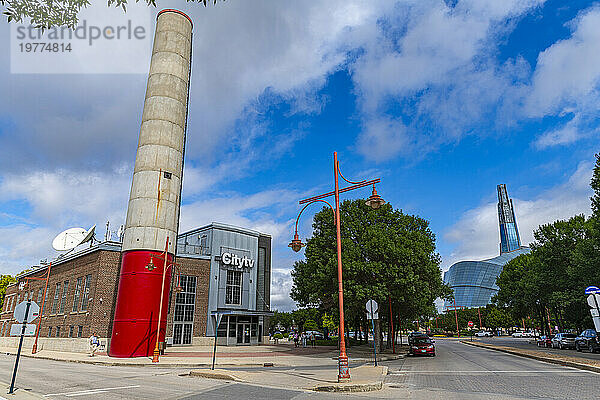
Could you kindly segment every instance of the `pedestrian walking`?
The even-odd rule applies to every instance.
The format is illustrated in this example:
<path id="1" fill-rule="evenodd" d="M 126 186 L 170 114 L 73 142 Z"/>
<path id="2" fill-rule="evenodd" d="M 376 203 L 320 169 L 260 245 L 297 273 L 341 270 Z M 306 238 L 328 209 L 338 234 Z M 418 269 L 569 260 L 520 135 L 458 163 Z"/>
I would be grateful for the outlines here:
<path id="1" fill-rule="evenodd" d="M 315 348 L 316 344 L 316 338 L 314 332 L 311 332 L 310 337 L 311 347 L 314 348 Z"/>
<path id="2" fill-rule="evenodd" d="M 301 337 L 302 347 L 305 348 L 307 347 L 307 336 L 305 332 L 302 332 Z"/>
<path id="3" fill-rule="evenodd" d="M 295 348 L 298 348 L 299 346 L 299 337 L 297 331 L 296 333 L 295 331 L 293 336 Z"/>
<path id="4" fill-rule="evenodd" d="M 100 345 L 100 341 L 96 333 L 95 332 L 90 336 L 89 340 L 90 352 L 89 356 L 92 357 L 94 356 Z"/>

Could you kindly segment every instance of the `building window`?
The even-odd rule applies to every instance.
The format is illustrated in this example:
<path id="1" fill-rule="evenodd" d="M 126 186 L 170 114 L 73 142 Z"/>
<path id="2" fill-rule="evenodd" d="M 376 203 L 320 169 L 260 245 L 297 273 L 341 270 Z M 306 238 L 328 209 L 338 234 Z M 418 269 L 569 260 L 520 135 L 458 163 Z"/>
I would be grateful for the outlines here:
<path id="1" fill-rule="evenodd" d="M 175 309 L 174 322 L 193 322 L 196 287 L 196 276 L 189 276 L 181 275 L 179 283 L 182 289 L 182 292 L 177 293 L 175 303 Z"/>
<path id="2" fill-rule="evenodd" d="M 80 276 L 76 281 L 76 285 L 74 293 L 74 297 L 73 301 L 72 312 L 77 312 L 78 310 L 80 296 L 80 292 L 82 283 L 82 279 Z"/>
<path id="3" fill-rule="evenodd" d="M 62 297 L 60 303 L 60 308 L 59 312 L 60 314 L 64 314 L 65 307 L 68 289 L 69 285 L 69 281 L 67 280 L 68 281 L 64 281 L 63 286 Z"/>
<path id="4" fill-rule="evenodd" d="M 207 235 L 203 235 L 200 237 L 200 241 L 201 253 L 204 254 L 208 254 L 207 247 Z"/>
<path id="5" fill-rule="evenodd" d="M 60 295 L 61 284 L 60 282 L 56 283 L 56 284 L 53 302 L 52 307 L 51 314 L 56 314 L 58 308 Z"/>
<path id="6" fill-rule="evenodd" d="M 43 296 L 43 288 L 40 288 L 38 291 L 37 302 L 40 307 L 41 307 L 42 300 Z"/>
<path id="7" fill-rule="evenodd" d="M 83 333 L 83 326 L 81 325 L 78 326 L 77 337 L 80 338 L 81 338 Z"/>
<path id="8" fill-rule="evenodd" d="M 233 270 L 227 270 L 226 291 L 226 304 L 233 305 L 241 305 L 242 276 L 242 272 Z"/>
<path id="9" fill-rule="evenodd" d="M 48 330 L 48 337 L 51 337 L 52 335 L 52 327 L 49 327 Z"/>
<path id="10" fill-rule="evenodd" d="M 60 326 L 56 326 L 56 337 L 60 337 L 60 329 L 61 331 L 60 327 L 61 328 Z"/>
<path id="11" fill-rule="evenodd" d="M 182 291 L 176 294 L 175 301 L 173 340 L 173 345 L 192 344 L 192 330 L 194 318 L 196 288 L 197 278 L 194 276 L 188 276 L 182 275 L 179 279 L 179 286 L 181 287 Z"/>
<path id="12" fill-rule="evenodd" d="M 72 338 L 74 333 L 74 327 L 72 324 L 69 328 L 69 338 Z"/>
<path id="13" fill-rule="evenodd" d="M 88 302 L 91 283 L 91 279 L 92 275 L 90 274 L 85 276 L 85 282 L 83 292 L 81 306 L 80 310 L 83 311 L 87 311 L 88 307 Z"/>
<path id="14" fill-rule="evenodd" d="M 47 289 L 46 291 L 44 303 L 43 302 L 44 306 L 43 315 L 47 315 L 49 310 L 50 305 L 49 305 L 48 301 L 49 295 L 49 290 Z"/>

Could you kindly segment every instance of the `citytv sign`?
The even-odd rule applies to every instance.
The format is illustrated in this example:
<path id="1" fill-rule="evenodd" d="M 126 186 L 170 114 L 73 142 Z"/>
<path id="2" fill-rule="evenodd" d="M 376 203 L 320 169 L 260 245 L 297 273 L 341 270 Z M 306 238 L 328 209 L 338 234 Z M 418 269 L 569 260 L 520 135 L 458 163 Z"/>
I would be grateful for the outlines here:
<path id="1" fill-rule="evenodd" d="M 224 265 L 240 269 L 247 268 L 252 268 L 256 261 L 245 256 L 243 258 L 231 253 L 225 252 L 221 254 L 221 261 Z"/>

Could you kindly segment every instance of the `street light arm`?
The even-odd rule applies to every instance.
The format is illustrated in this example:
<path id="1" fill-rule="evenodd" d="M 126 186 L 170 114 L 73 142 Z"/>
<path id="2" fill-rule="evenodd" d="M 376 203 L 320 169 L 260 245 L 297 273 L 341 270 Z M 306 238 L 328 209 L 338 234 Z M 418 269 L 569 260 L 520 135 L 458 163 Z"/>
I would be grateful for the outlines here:
<path id="1" fill-rule="evenodd" d="M 334 224 L 335 222 L 335 212 L 333 206 L 328 202 L 324 200 L 317 199 L 312 201 L 304 206 L 298 215 L 297 218 L 295 226 L 295 233 L 297 236 L 297 226 L 301 215 L 307 207 L 317 202 L 321 202 L 327 204 L 332 211 L 334 219 Z"/>
<path id="2" fill-rule="evenodd" d="M 363 187 L 381 182 L 379 178 L 376 179 L 362 182 L 345 188 L 339 189 L 338 193 L 342 193 Z M 335 191 L 330 192 L 319 195 L 299 201 L 299 204 L 303 204 L 308 203 L 324 198 L 335 195 Z"/>
<path id="3" fill-rule="evenodd" d="M 340 176 L 343 179 L 347 182 L 351 184 L 358 184 L 363 183 L 367 180 L 364 179 L 360 181 L 351 181 L 345 178 L 341 172 L 341 170 L 339 166 L 339 162 L 337 162 L 337 170 Z"/>

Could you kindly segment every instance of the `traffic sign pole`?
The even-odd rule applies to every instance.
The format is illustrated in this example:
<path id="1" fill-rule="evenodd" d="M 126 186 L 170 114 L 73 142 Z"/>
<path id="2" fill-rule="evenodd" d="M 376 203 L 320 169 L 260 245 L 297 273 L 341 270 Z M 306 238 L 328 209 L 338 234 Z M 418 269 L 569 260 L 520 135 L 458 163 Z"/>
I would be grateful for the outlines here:
<path id="1" fill-rule="evenodd" d="M 21 352 L 24 336 L 28 320 L 29 315 L 29 311 L 31 304 L 31 299 L 28 299 L 25 312 L 20 339 L 14 367 L 11 383 L 10 389 L 8 394 L 14 394 L 14 385 L 16 378 L 17 370 Z"/>

